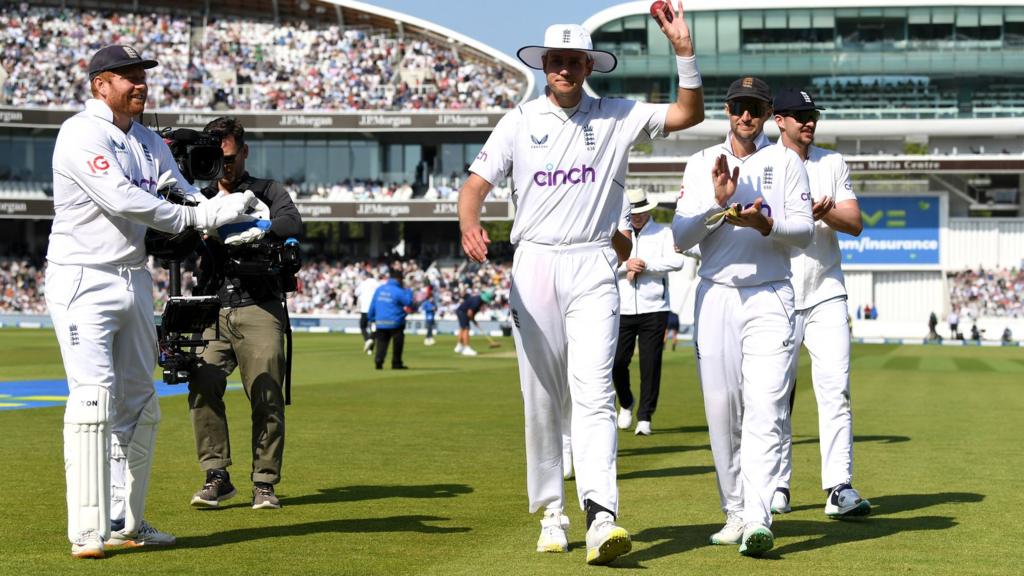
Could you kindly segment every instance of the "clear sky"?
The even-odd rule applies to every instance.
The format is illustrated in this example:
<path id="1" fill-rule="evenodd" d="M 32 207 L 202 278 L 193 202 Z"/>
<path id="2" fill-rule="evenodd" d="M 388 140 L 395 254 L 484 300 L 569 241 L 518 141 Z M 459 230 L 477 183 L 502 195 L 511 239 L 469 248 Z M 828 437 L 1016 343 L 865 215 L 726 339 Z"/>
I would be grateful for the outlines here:
<path id="1" fill-rule="evenodd" d="M 525 45 L 542 43 L 545 27 L 554 24 L 581 23 L 594 14 L 608 7 L 625 3 L 621 0 L 475 0 L 362 0 L 368 3 L 414 16 L 436 23 L 496 48 L 514 58 L 518 49 Z M 537 86 L 543 86 L 543 78 L 537 73 Z"/>

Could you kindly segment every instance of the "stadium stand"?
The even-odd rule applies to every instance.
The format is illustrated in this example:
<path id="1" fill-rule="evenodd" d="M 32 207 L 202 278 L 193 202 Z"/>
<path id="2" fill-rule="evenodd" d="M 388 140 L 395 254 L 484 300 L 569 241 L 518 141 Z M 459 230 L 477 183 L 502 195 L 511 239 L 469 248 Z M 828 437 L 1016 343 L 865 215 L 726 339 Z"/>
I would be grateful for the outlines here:
<path id="1" fill-rule="evenodd" d="M 40 263 L 24 258 L 0 256 L 0 313 L 46 314 L 47 310 L 43 295 L 44 269 Z"/>
<path id="2" fill-rule="evenodd" d="M 991 269 L 986 270 L 980 268 L 976 270 L 964 270 L 949 276 L 951 308 L 960 310 L 971 318 L 995 317 L 1008 318 L 1024 318 L 1024 269 L 1016 268 Z"/>
<path id="3" fill-rule="evenodd" d="M 115 43 L 135 45 L 162 64 L 150 73 L 149 108 L 205 110 L 306 110 L 329 111 L 381 110 L 498 110 L 513 107 L 523 91 L 522 79 L 502 67 L 473 57 L 433 39 L 368 27 L 346 27 L 307 20 L 274 23 L 260 20 L 224 16 L 196 25 L 192 19 L 172 14 L 137 14 L 51 7 L 34 7 L 25 3 L 0 6 L 0 84 L 0 103 L 11 106 L 76 107 L 88 98 L 86 66 L 90 54 L 101 46 Z"/>
<path id="4" fill-rule="evenodd" d="M 334 315 L 341 314 L 358 314 L 359 309 L 355 294 L 356 288 L 364 278 L 386 274 L 388 266 L 399 266 L 404 270 L 405 285 L 414 291 L 417 303 L 422 300 L 425 289 L 430 285 L 433 289 L 439 319 L 454 318 L 454 311 L 465 293 L 493 290 L 498 306 L 489 310 L 485 317 L 496 321 L 508 315 L 508 299 L 511 283 L 511 264 L 488 262 L 482 265 L 474 264 L 459 260 L 433 262 L 424 268 L 416 260 L 390 261 L 367 260 L 347 261 L 322 259 L 304 264 L 298 275 L 298 290 L 288 297 L 289 312 L 296 314 Z M 168 288 L 168 271 L 151 263 L 150 270 L 154 279 L 154 304 L 157 311 L 162 310 L 167 298 Z M 27 261 L 18 261 L 11 265 L 20 272 L 17 281 L 20 285 L 29 281 L 36 269 Z M 41 291 L 23 302 L 22 306 L 33 306 L 32 310 L 45 314 L 45 305 Z M 190 270 L 184 270 L 182 274 L 182 295 L 191 295 L 195 283 Z M 13 309 L 0 308 L 0 311 L 20 311 Z M 0 280 L 0 286 L 7 286 L 6 280 Z"/>

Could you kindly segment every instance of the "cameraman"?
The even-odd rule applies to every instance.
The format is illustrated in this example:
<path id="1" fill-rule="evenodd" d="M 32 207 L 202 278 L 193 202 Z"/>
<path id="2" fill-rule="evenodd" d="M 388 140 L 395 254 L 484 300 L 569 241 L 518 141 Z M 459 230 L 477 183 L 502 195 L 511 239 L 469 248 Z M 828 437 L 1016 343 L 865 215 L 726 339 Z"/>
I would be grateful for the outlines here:
<path id="1" fill-rule="evenodd" d="M 232 462 L 224 400 L 227 377 L 238 366 L 245 392 L 251 403 L 253 508 L 280 508 L 274 489 L 280 478 L 285 433 L 283 384 L 286 362 L 284 344 L 288 322 L 285 304 L 286 278 L 265 272 L 239 273 L 234 264 L 245 261 L 254 244 L 232 245 L 232 237 L 221 230 L 224 239 L 209 238 L 199 266 L 198 294 L 216 294 L 220 299 L 219 338 L 212 326 L 203 336 L 210 342 L 191 375 L 188 398 L 200 467 L 206 472 L 205 485 L 192 497 L 191 506 L 199 508 L 214 508 L 237 493 L 226 469 Z M 208 199 L 250 189 L 269 210 L 269 228 L 265 230 L 250 229 L 241 233 L 251 242 L 266 233 L 263 241 L 280 241 L 301 235 L 302 223 L 298 210 L 279 182 L 251 177 L 244 169 L 249 147 L 245 144 L 243 126 L 233 117 L 221 117 L 209 123 L 204 130 L 220 137 L 224 158 L 223 176 L 217 183 L 201 190 Z"/>

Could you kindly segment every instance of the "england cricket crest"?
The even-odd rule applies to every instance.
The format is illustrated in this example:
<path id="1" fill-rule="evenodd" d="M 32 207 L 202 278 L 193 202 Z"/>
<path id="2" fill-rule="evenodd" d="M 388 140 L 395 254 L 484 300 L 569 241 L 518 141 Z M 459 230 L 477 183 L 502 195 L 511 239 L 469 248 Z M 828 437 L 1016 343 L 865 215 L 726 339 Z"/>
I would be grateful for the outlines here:
<path id="1" fill-rule="evenodd" d="M 594 151 L 596 147 L 596 139 L 592 125 L 588 123 L 583 129 L 584 143 L 588 151 Z"/>
<path id="2" fill-rule="evenodd" d="M 770 193 L 772 188 L 773 178 L 773 168 L 770 166 L 766 166 L 763 171 L 762 180 L 762 195 Z"/>

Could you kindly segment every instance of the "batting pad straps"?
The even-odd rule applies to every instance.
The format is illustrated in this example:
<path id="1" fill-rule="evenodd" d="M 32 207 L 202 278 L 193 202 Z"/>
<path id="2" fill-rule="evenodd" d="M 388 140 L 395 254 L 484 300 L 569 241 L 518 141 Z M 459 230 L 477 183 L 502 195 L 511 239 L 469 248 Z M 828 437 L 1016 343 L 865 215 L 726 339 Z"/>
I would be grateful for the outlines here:
<path id="1" fill-rule="evenodd" d="M 679 78 L 679 87 L 685 89 L 697 89 L 702 87 L 702 81 L 695 56 L 678 56 L 677 54 L 676 59 Z"/>
<path id="2" fill-rule="evenodd" d="M 125 493 L 127 505 L 124 532 L 133 535 L 139 528 L 144 517 L 145 501 L 152 464 L 158 425 L 161 416 L 158 399 L 155 392 L 141 411 L 131 440 L 127 447 L 127 467 Z"/>
<path id="3" fill-rule="evenodd" d="M 109 422 L 111 406 L 108 390 L 100 386 L 76 386 L 69 394 L 64 417 L 64 457 L 66 477 L 66 492 L 68 511 L 68 539 L 73 542 L 84 531 L 95 530 L 105 539 L 109 537 L 110 475 L 110 443 Z"/>

